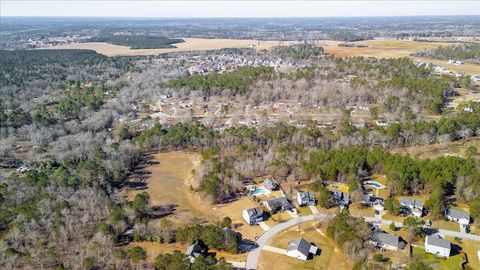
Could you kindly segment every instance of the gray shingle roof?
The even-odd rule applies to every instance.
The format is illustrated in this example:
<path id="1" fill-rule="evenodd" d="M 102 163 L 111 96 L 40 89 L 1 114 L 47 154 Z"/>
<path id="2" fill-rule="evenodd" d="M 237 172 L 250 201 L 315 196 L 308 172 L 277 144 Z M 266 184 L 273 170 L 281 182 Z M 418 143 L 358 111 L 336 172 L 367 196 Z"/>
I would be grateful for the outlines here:
<path id="1" fill-rule="evenodd" d="M 404 205 L 415 208 L 423 209 L 423 202 L 410 198 L 402 197 L 401 199 L 400 197 L 400 202 L 403 206 Z"/>
<path id="2" fill-rule="evenodd" d="M 295 239 L 290 241 L 287 248 L 287 252 L 294 251 L 296 250 L 303 254 L 303 255 L 308 256 L 310 252 L 310 248 L 311 244 L 304 239 L 302 238 L 297 238 Z"/>
<path id="3" fill-rule="evenodd" d="M 277 198 L 271 199 L 267 201 L 266 202 L 269 206 L 271 209 L 276 209 L 281 208 L 285 210 L 292 209 L 293 207 L 286 197 L 281 197 Z"/>
<path id="4" fill-rule="evenodd" d="M 257 207 L 249 209 L 246 210 L 250 218 L 251 217 L 255 218 L 261 216 L 263 214 L 261 209 Z"/>
<path id="5" fill-rule="evenodd" d="M 450 208 L 446 210 L 446 215 L 458 219 L 466 218 L 464 219 L 470 220 L 470 216 L 468 212 L 459 210 L 455 210 L 455 209 Z"/>
<path id="6" fill-rule="evenodd" d="M 298 191 L 298 195 L 299 193 L 301 200 L 302 198 L 302 202 L 303 200 L 307 200 L 309 201 L 314 199 L 314 194 L 312 192 L 308 192 Z"/>
<path id="7" fill-rule="evenodd" d="M 450 249 L 451 247 L 451 245 L 449 241 L 441 238 L 435 235 L 431 235 L 426 237 L 426 244 L 429 245 Z"/>
<path id="8" fill-rule="evenodd" d="M 382 232 L 374 232 L 372 236 L 372 241 L 379 243 L 381 243 L 397 247 L 399 247 L 399 237 L 397 236 Z"/>

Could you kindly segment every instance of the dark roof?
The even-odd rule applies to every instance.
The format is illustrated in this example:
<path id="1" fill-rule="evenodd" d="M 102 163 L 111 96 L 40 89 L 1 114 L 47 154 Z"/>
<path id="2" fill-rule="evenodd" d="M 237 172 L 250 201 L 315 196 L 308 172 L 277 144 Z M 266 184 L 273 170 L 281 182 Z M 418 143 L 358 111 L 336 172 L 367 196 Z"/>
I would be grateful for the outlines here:
<path id="1" fill-rule="evenodd" d="M 455 209 L 450 208 L 446 210 L 446 215 L 454 218 L 459 219 L 466 218 L 464 219 L 470 220 L 470 216 L 468 212 L 459 210 L 455 210 Z"/>
<path id="2" fill-rule="evenodd" d="M 257 207 L 253 208 L 251 208 L 246 210 L 247 212 L 250 217 L 257 217 L 262 215 L 263 213 L 261 209 Z"/>
<path id="3" fill-rule="evenodd" d="M 399 237 L 395 235 L 392 235 L 387 233 L 381 232 L 374 232 L 372 236 L 372 241 L 379 243 L 387 244 L 393 246 L 399 247 Z"/>
<path id="4" fill-rule="evenodd" d="M 312 192 L 308 192 L 298 191 L 298 195 L 299 194 L 301 199 L 303 200 L 301 201 L 305 200 L 309 200 L 307 201 L 314 200 L 314 194 Z"/>
<path id="5" fill-rule="evenodd" d="M 447 240 L 441 238 L 435 235 L 431 235 L 426 237 L 426 244 L 439 247 L 451 249 L 451 243 Z"/>
<path id="6" fill-rule="evenodd" d="M 185 254 L 187 255 L 185 256 L 191 256 L 195 258 L 201 255 L 206 253 L 208 249 L 206 245 L 201 242 L 197 242 L 188 247 Z"/>
<path id="7" fill-rule="evenodd" d="M 303 255 L 308 256 L 310 252 L 310 250 L 311 244 L 304 239 L 302 238 L 297 238 L 293 240 L 292 240 L 288 243 L 287 252 L 294 251 L 296 250 L 303 254 Z"/>
<path id="8" fill-rule="evenodd" d="M 383 198 L 374 196 L 370 194 L 366 194 L 363 198 L 362 201 L 366 202 L 367 203 L 379 203 L 383 204 L 384 200 Z"/>
<path id="9" fill-rule="evenodd" d="M 269 208 L 275 209 L 279 208 L 288 209 L 292 209 L 293 207 L 286 197 L 280 197 L 278 198 L 271 199 L 265 202 L 271 207 Z"/>

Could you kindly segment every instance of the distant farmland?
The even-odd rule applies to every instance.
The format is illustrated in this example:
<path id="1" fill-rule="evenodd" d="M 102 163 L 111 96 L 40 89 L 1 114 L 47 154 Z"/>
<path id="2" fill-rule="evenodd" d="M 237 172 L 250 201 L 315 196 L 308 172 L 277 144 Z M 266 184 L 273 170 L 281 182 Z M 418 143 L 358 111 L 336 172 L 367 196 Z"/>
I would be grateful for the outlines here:
<path id="1" fill-rule="evenodd" d="M 172 39 L 164 37 L 147 36 L 137 35 L 123 36 L 115 35 L 110 35 L 108 36 L 101 36 L 92 38 L 87 41 L 90 42 L 104 42 L 115 45 L 126 46 L 132 49 L 148 49 L 171 48 L 177 48 L 172 44 L 185 42 L 183 39 Z"/>

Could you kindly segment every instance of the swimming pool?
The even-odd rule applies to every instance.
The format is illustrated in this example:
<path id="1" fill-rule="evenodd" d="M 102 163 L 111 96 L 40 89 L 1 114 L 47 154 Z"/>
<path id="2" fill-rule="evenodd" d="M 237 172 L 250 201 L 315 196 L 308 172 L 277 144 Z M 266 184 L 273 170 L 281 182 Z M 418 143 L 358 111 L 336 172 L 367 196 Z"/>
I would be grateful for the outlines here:
<path id="1" fill-rule="evenodd" d="M 378 189 L 380 188 L 384 188 L 385 187 L 381 184 L 377 182 L 372 181 L 371 181 L 364 182 L 364 185 L 369 186 L 371 186 Z"/>
<path id="2" fill-rule="evenodd" d="M 255 188 L 251 190 L 250 189 L 250 194 L 254 196 L 259 196 L 266 195 L 270 193 L 270 191 L 263 187 L 257 187 L 259 188 Z"/>

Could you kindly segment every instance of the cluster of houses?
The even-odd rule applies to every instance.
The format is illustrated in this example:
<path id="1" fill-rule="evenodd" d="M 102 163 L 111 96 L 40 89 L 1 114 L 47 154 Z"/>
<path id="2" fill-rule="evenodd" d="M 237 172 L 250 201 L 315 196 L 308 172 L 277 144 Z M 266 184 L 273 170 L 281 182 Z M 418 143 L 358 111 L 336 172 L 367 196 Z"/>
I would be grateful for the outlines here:
<path id="1" fill-rule="evenodd" d="M 207 74 L 211 72 L 220 73 L 224 73 L 236 70 L 237 68 L 247 66 L 258 67 L 262 66 L 265 67 L 269 67 L 280 68 L 286 66 L 291 66 L 293 63 L 288 63 L 279 58 L 274 60 L 267 57 L 263 57 L 243 55 L 236 54 L 232 53 L 218 55 L 196 56 L 192 56 L 188 59 L 189 61 L 188 66 L 189 64 L 188 70 L 190 74 Z"/>
<path id="2" fill-rule="evenodd" d="M 370 243 L 374 246 L 383 250 L 396 251 L 404 249 L 407 242 L 397 235 L 387 233 L 375 227 L 371 234 Z M 302 238 L 297 238 L 290 241 L 285 255 L 302 260 L 307 260 L 318 254 L 319 249 L 313 244 Z M 425 240 L 424 247 L 425 251 L 441 258 L 447 258 L 451 255 L 452 245 L 448 240 L 444 239 L 437 235 L 428 235 Z M 400 197 L 400 212 L 404 215 L 411 215 L 417 218 L 421 218 L 426 212 L 422 201 L 407 197 Z M 468 212 L 450 208 L 445 210 L 445 217 L 449 220 L 459 223 L 462 232 L 468 232 L 469 229 L 470 217 Z M 294 209 L 292 203 L 285 196 L 267 200 L 262 203 L 265 208 L 272 212 L 285 211 Z M 347 207 L 351 202 L 351 197 L 349 193 L 341 191 L 337 189 L 332 189 L 330 203 L 342 208 Z M 243 210 L 243 217 L 247 223 L 251 225 L 261 222 L 265 220 L 265 216 L 263 212 L 259 207 Z M 366 206 L 373 207 L 376 211 L 380 212 L 384 211 L 384 198 L 379 197 L 371 194 L 364 194 L 360 202 Z M 298 190 L 296 194 L 296 200 L 299 206 L 315 206 L 316 202 L 315 197 L 313 192 L 304 191 Z M 280 188 L 278 184 L 267 178 L 264 182 L 264 186 L 271 190 L 276 190 Z"/>

